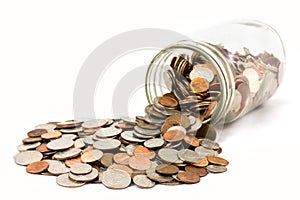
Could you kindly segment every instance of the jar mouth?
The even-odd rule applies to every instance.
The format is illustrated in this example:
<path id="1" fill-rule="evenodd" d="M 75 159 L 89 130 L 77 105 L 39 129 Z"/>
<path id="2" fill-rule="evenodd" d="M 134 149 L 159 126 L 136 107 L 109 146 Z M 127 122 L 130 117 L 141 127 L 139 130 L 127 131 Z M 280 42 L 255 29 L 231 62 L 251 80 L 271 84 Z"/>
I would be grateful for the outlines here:
<path id="1" fill-rule="evenodd" d="M 153 104 L 155 98 L 161 96 L 166 93 L 171 92 L 167 82 L 163 76 L 168 70 L 172 69 L 170 65 L 171 60 L 174 56 L 178 56 L 183 54 L 186 55 L 186 59 L 189 60 L 194 53 L 201 55 L 206 61 L 210 63 L 214 70 L 217 78 L 220 85 L 220 93 L 219 100 L 214 112 L 210 118 L 203 121 L 203 123 L 220 124 L 224 124 L 226 115 L 230 108 L 233 100 L 234 82 L 234 78 L 229 64 L 224 56 L 215 46 L 205 42 L 199 41 L 196 42 L 192 41 L 184 40 L 176 43 L 167 47 L 158 53 L 153 59 L 148 68 L 146 76 L 145 87 L 147 98 L 149 103 Z M 178 72 L 181 73 L 180 69 Z"/>

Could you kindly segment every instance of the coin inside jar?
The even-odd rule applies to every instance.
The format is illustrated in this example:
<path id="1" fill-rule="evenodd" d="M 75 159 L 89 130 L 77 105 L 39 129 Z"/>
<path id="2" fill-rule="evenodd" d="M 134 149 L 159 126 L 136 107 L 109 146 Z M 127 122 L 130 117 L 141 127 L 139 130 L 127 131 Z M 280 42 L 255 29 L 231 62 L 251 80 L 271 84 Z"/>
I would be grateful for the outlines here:
<path id="1" fill-rule="evenodd" d="M 209 87 L 209 83 L 206 79 L 202 78 L 196 78 L 192 80 L 190 84 L 191 89 L 196 93 L 199 93 L 207 91 Z"/>

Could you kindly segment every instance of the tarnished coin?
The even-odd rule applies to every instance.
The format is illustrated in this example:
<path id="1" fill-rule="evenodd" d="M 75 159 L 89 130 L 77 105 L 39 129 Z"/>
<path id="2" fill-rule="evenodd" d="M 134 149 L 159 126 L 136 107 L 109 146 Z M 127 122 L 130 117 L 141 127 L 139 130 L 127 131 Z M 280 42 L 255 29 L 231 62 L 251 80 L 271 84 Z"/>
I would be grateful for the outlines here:
<path id="1" fill-rule="evenodd" d="M 47 144 L 45 143 L 42 144 L 36 148 L 36 151 L 38 151 L 42 153 L 48 153 L 52 151 L 53 150 L 51 150 L 47 148 Z"/>
<path id="2" fill-rule="evenodd" d="M 94 120 L 89 120 L 84 122 L 81 126 L 86 129 L 98 128 L 103 126 L 109 121 L 106 119 L 92 119 Z"/>
<path id="3" fill-rule="evenodd" d="M 86 174 L 79 174 L 69 173 L 69 178 L 74 181 L 81 182 L 89 182 L 95 180 L 97 177 L 98 179 L 99 174 L 98 170 L 94 168 L 92 168 L 90 172 Z M 72 167 L 71 168 L 72 170 Z"/>
<path id="4" fill-rule="evenodd" d="M 214 156 L 210 156 L 207 158 L 210 163 L 217 165 L 227 166 L 229 163 L 226 159 L 220 157 Z"/>
<path id="5" fill-rule="evenodd" d="M 156 182 L 151 181 L 146 175 L 137 175 L 133 177 L 133 183 L 137 186 L 141 188 L 150 188 L 154 187 L 155 183 Z"/>
<path id="6" fill-rule="evenodd" d="M 85 152 L 81 155 L 81 160 L 85 163 L 89 163 L 94 162 L 100 160 L 103 155 L 103 152 L 99 150 L 95 149 L 93 150 L 89 150 Z"/>
<path id="7" fill-rule="evenodd" d="M 178 151 L 174 149 L 168 148 L 163 148 L 158 151 L 158 156 L 164 161 L 170 163 L 182 163 L 182 162 L 178 157 Z"/>
<path id="8" fill-rule="evenodd" d="M 64 174 L 69 172 L 69 168 L 67 167 L 66 166 L 62 161 L 54 160 L 45 160 L 49 165 L 48 169 L 47 169 L 49 173 L 51 173 L 53 175 L 57 175 Z"/>
<path id="9" fill-rule="evenodd" d="M 95 133 L 98 138 L 107 138 L 114 137 L 118 135 L 122 132 L 122 129 L 117 128 L 113 127 L 109 127 L 107 128 L 102 128 L 96 131 L 96 133 Z"/>
<path id="10" fill-rule="evenodd" d="M 159 148 L 162 147 L 165 143 L 165 141 L 163 139 L 159 138 L 152 138 L 154 139 L 150 139 L 144 142 L 144 146 L 151 149 L 155 148 Z"/>
<path id="11" fill-rule="evenodd" d="M 30 164 L 34 162 L 42 160 L 43 156 L 43 154 L 37 151 L 33 150 L 29 150 L 27 151 L 23 151 L 19 153 L 14 156 L 14 160 L 16 164 L 23 165 L 25 166 Z"/>
<path id="12" fill-rule="evenodd" d="M 214 141 L 216 139 L 217 133 L 216 129 L 211 125 L 209 124 L 205 124 L 199 129 L 198 130 L 196 134 L 196 137 L 199 138 L 206 138 L 206 139 Z"/>
<path id="13" fill-rule="evenodd" d="M 158 165 L 156 168 L 156 172 L 160 174 L 166 175 L 170 175 L 177 174 L 179 172 L 179 168 L 177 166 L 170 164 L 160 164 L 162 165 Z"/>
<path id="14" fill-rule="evenodd" d="M 152 164 L 151 165 L 151 161 L 147 158 L 142 156 L 132 156 L 129 160 L 129 166 L 134 169 L 139 170 L 146 170 L 150 168 Z"/>
<path id="15" fill-rule="evenodd" d="M 173 177 L 171 176 L 161 175 L 157 173 L 156 174 L 156 170 L 157 164 L 156 163 L 152 163 L 152 165 L 147 171 L 146 169 L 146 174 L 148 178 L 154 181 L 161 183 L 168 183 L 172 181 L 173 179 Z"/>
<path id="16" fill-rule="evenodd" d="M 46 139 L 51 140 L 49 139 L 54 139 L 58 138 L 62 136 L 62 133 L 59 131 L 50 131 L 52 132 L 43 133 L 41 136 L 42 139 Z"/>
<path id="17" fill-rule="evenodd" d="M 53 150 L 62 150 L 70 148 L 72 145 L 73 147 L 74 141 L 69 139 L 59 138 L 61 139 L 56 139 L 51 141 L 47 144 L 47 148 Z"/>
<path id="18" fill-rule="evenodd" d="M 201 145 L 206 148 L 209 149 L 218 150 L 219 148 L 219 144 L 211 140 L 207 139 L 204 139 L 200 141 Z"/>
<path id="19" fill-rule="evenodd" d="M 74 158 L 65 160 L 65 165 L 68 167 L 70 167 L 75 164 L 79 163 L 83 163 L 80 157 L 81 156 Z"/>
<path id="20" fill-rule="evenodd" d="M 125 131 L 121 133 L 121 137 L 125 140 L 130 142 L 141 143 L 139 142 L 143 142 L 146 140 L 144 139 L 140 139 L 133 136 L 133 131 Z"/>
<path id="21" fill-rule="evenodd" d="M 114 159 L 115 163 L 123 165 L 128 165 L 129 163 L 130 156 L 126 153 L 118 153 L 113 156 L 113 161 Z"/>
<path id="22" fill-rule="evenodd" d="M 81 149 L 75 148 L 71 148 L 69 149 L 55 153 L 53 156 L 54 159 L 59 160 L 65 160 L 71 158 L 77 157 L 82 151 Z"/>
<path id="23" fill-rule="evenodd" d="M 195 148 L 195 152 L 199 154 L 201 157 L 216 156 L 218 155 L 218 152 L 214 150 L 205 148 L 202 146 L 198 146 L 200 147 Z"/>
<path id="24" fill-rule="evenodd" d="M 188 116 L 179 114 L 175 115 L 172 115 L 167 118 L 166 121 L 167 122 L 173 126 L 179 125 L 185 128 L 187 128 L 191 125 Z"/>
<path id="25" fill-rule="evenodd" d="M 129 174 L 127 172 L 120 170 L 111 169 L 104 172 L 103 171 L 102 178 L 102 183 L 107 187 L 113 189 L 123 189 L 129 186 L 131 182 L 131 178 Z"/>
<path id="26" fill-rule="evenodd" d="M 49 164 L 45 161 L 37 161 L 35 162 L 34 162 L 30 164 L 26 167 L 26 172 L 33 174 L 39 174 L 46 170 L 48 168 Z"/>
<path id="27" fill-rule="evenodd" d="M 134 152 L 134 155 L 137 156 L 141 156 L 146 158 L 151 159 L 155 158 L 156 155 L 154 151 L 147 148 L 148 147 L 138 146 L 140 147 L 136 147 L 133 152 Z"/>
<path id="28" fill-rule="evenodd" d="M 108 150 L 117 149 L 121 144 L 121 142 L 119 140 L 110 138 L 106 138 L 108 139 L 100 139 L 95 142 L 94 142 L 93 146 L 95 149 L 104 150 Z"/>
<path id="29" fill-rule="evenodd" d="M 194 151 L 193 151 L 189 149 L 183 149 L 179 151 L 178 152 L 178 156 L 181 160 L 185 162 L 192 163 L 200 162 L 202 158 L 201 156 Z"/>
<path id="30" fill-rule="evenodd" d="M 133 172 L 133 170 L 129 167 L 125 165 L 120 165 L 115 164 L 111 165 L 108 169 L 108 170 L 112 169 L 121 170 L 127 172 L 132 178 Z"/>
<path id="31" fill-rule="evenodd" d="M 31 138 L 29 137 L 22 140 L 23 145 L 24 144 L 28 144 L 32 143 L 41 142 L 42 140 L 42 138 L 41 137 L 37 137 Z"/>
<path id="32" fill-rule="evenodd" d="M 63 174 L 59 175 L 56 179 L 56 183 L 61 186 L 69 188 L 74 188 L 83 186 L 85 184 L 84 182 L 80 182 L 74 181 L 70 179 L 68 174 Z"/>
<path id="33" fill-rule="evenodd" d="M 207 175 L 208 173 L 206 169 L 202 167 L 196 167 L 190 166 L 186 166 L 185 169 L 185 171 L 194 173 L 201 177 L 203 177 Z"/>
<path id="34" fill-rule="evenodd" d="M 55 124 L 42 124 L 35 126 L 35 129 L 45 129 L 50 132 L 55 131 L 53 130 L 57 127 L 56 126 Z"/>
<path id="35" fill-rule="evenodd" d="M 227 171 L 227 168 L 225 166 L 217 165 L 209 165 L 205 168 L 210 172 L 213 173 L 222 173 Z"/>
<path id="36" fill-rule="evenodd" d="M 178 101 L 174 98 L 172 98 L 168 96 L 163 96 L 158 98 L 158 102 L 162 105 L 166 107 L 175 108 L 178 106 Z"/>
<path id="37" fill-rule="evenodd" d="M 130 144 L 125 147 L 126 152 L 129 156 L 133 156 L 134 154 L 134 149 L 142 145 L 134 144 Z"/>
<path id="38" fill-rule="evenodd" d="M 200 176 L 199 176 L 196 174 L 191 172 L 181 171 L 177 174 L 177 176 L 178 180 L 182 182 L 190 184 L 197 183 L 200 181 Z"/>
<path id="39" fill-rule="evenodd" d="M 184 136 L 185 138 L 185 133 L 183 131 L 179 130 L 172 130 L 168 131 L 165 133 L 163 135 L 164 140 L 171 143 L 173 142 L 177 142 L 183 140 Z"/>
<path id="40" fill-rule="evenodd" d="M 37 143 L 23 144 L 19 145 L 17 148 L 18 151 L 25 151 L 34 149 L 41 145 L 41 143 L 39 142 L 35 142 Z"/>
<path id="41" fill-rule="evenodd" d="M 210 69 L 202 67 L 196 67 L 198 68 L 194 68 L 191 72 L 190 71 L 189 78 L 192 80 L 196 78 L 203 78 L 207 80 L 209 82 L 211 82 L 214 78 L 214 74 Z"/>
<path id="42" fill-rule="evenodd" d="M 36 129 L 32 130 L 27 133 L 28 137 L 39 137 L 43 134 L 49 132 L 45 129 Z"/>
<path id="43" fill-rule="evenodd" d="M 105 167 L 107 168 L 113 164 L 113 158 L 114 154 L 110 153 L 104 153 L 101 159 L 100 158 L 100 163 Z"/>
<path id="44" fill-rule="evenodd" d="M 208 162 L 207 158 L 201 158 L 203 159 L 199 162 L 195 163 L 191 163 L 192 166 L 200 167 L 204 167 L 208 166 L 209 162 Z"/>
<path id="45" fill-rule="evenodd" d="M 206 79 L 202 78 L 197 78 L 193 79 L 190 83 L 190 86 L 192 90 L 196 93 L 201 93 L 207 91 L 209 87 L 209 83 Z"/>

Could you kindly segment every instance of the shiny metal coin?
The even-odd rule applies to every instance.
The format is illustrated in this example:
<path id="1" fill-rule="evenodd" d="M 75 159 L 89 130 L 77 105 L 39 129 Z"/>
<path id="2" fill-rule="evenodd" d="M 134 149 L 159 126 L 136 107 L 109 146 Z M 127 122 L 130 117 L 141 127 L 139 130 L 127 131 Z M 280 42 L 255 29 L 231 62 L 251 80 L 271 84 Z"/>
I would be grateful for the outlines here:
<path id="1" fill-rule="evenodd" d="M 71 158 L 77 157 L 82 151 L 81 149 L 75 148 L 71 148 L 69 149 L 55 153 L 53 156 L 54 159 L 59 160 L 65 160 Z"/>
<path id="2" fill-rule="evenodd" d="M 84 139 L 83 138 L 79 138 L 75 140 L 74 144 L 74 148 L 79 148 L 80 149 L 85 147 Z"/>
<path id="3" fill-rule="evenodd" d="M 186 129 L 184 127 L 180 126 L 174 126 L 170 127 L 167 131 L 167 132 L 172 131 L 174 130 L 179 131 L 185 134 L 184 135 L 186 134 Z"/>
<path id="4" fill-rule="evenodd" d="M 178 155 L 178 151 L 174 149 L 168 148 L 163 148 L 159 150 L 158 153 L 159 158 L 163 160 L 164 162 L 171 163 L 181 163 L 183 162 L 179 159 Z"/>
<path id="5" fill-rule="evenodd" d="M 212 71 L 210 69 L 202 67 L 196 67 L 198 68 L 194 68 L 190 73 L 189 76 L 191 80 L 195 79 L 196 78 L 204 78 L 209 82 L 210 82 L 214 79 L 214 75 Z"/>
<path id="6" fill-rule="evenodd" d="M 94 144 L 93 135 L 89 136 L 83 138 L 83 142 L 87 145 L 93 145 Z"/>
<path id="7" fill-rule="evenodd" d="M 146 174 L 148 178 L 154 181 L 161 183 L 167 183 L 172 181 L 173 179 L 173 177 L 169 176 L 161 175 L 157 173 L 156 172 L 156 167 L 159 166 L 155 163 L 152 163 L 152 165 L 147 171 L 146 169 Z"/>
<path id="8" fill-rule="evenodd" d="M 25 151 L 29 150 L 34 149 L 41 145 L 41 142 L 35 142 L 37 143 L 26 144 L 22 144 L 17 147 L 17 150 L 21 152 L 21 151 Z"/>
<path id="9" fill-rule="evenodd" d="M 165 143 L 165 141 L 163 139 L 159 138 L 152 138 L 154 139 L 150 139 L 144 142 L 144 146 L 151 149 L 152 148 L 158 148 L 162 147 Z"/>
<path id="10" fill-rule="evenodd" d="M 209 165 L 206 167 L 207 171 L 208 171 L 212 173 L 222 173 L 227 171 L 227 168 L 225 166 L 217 165 Z"/>
<path id="11" fill-rule="evenodd" d="M 202 159 L 202 157 L 194 151 L 193 151 L 189 149 L 183 149 L 178 152 L 178 156 L 182 161 L 190 163 L 196 163 L 201 161 Z"/>
<path id="12" fill-rule="evenodd" d="M 204 139 L 200 141 L 201 145 L 202 146 L 208 149 L 218 150 L 220 146 L 219 145 L 219 144 L 211 140 L 207 139 Z"/>
<path id="13" fill-rule="evenodd" d="M 117 149 L 121 144 L 122 143 L 118 140 L 116 139 L 109 138 L 105 139 L 100 139 L 94 142 L 93 146 L 95 149 L 104 150 L 108 150 Z"/>
<path id="14" fill-rule="evenodd" d="M 63 133 L 69 134 L 72 133 L 76 133 L 74 134 L 81 132 L 83 132 L 83 128 L 81 127 L 76 127 L 78 128 L 66 129 L 60 129 L 59 131 Z"/>
<path id="15" fill-rule="evenodd" d="M 98 161 L 102 158 L 103 154 L 103 152 L 99 150 L 95 149 L 91 150 L 89 150 L 85 152 L 81 155 L 81 160 L 85 163 L 91 163 L 97 161 Z"/>
<path id="16" fill-rule="evenodd" d="M 41 124 L 36 126 L 35 125 L 35 129 L 45 129 L 49 132 L 55 131 L 54 130 L 56 127 L 56 125 L 52 124 Z"/>
<path id="17" fill-rule="evenodd" d="M 53 150 L 62 150 L 70 148 L 72 145 L 73 147 L 74 141 L 69 139 L 59 138 L 61 139 L 56 139 L 51 141 L 47 144 L 47 148 Z"/>
<path id="18" fill-rule="evenodd" d="M 130 142 L 141 143 L 139 142 L 144 142 L 145 140 L 146 139 L 141 139 L 134 137 L 133 132 L 134 131 L 125 131 L 121 133 L 121 137 L 125 140 Z"/>
<path id="19" fill-rule="evenodd" d="M 117 128 L 113 127 L 110 127 L 106 128 L 102 128 L 96 131 L 95 135 L 97 136 L 95 137 L 101 138 L 105 138 L 114 137 L 118 135 L 122 132 L 122 129 Z"/>
<path id="20" fill-rule="evenodd" d="M 107 125 L 105 124 L 109 121 L 106 119 L 92 119 L 94 120 L 89 120 L 84 122 L 81 126 L 86 129 L 90 129 L 102 127 L 102 126 Z"/>
<path id="21" fill-rule="evenodd" d="M 131 184 L 131 179 L 130 175 L 127 172 L 120 170 L 111 169 L 104 172 L 103 171 L 102 178 L 102 183 L 107 187 L 113 189 L 123 189 L 127 187 Z"/>
<path id="22" fill-rule="evenodd" d="M 152 124 L 158 125 L 163 124 L 165 120 L 163 119 L 158 118 L 151 116 L 147 114 L 146 114 L 144 118 L 145 121 Z"/>
<path id="23" fill-rule="evenodd" d="M 151 181 L 146 175 L 137 175 L 133 177 L 133 183 L 137 186 L 141 188 L 150 188 L 154 187 L 155 183 L 156 182 Z"/>
<path id="24" fill-rule="evenodd" d="M 46 160 L 44 161 L 48 162 L 49 166 L 47 170 L 49 170 L 47 171 L 53 175 L 57 175 L 64 174 L 69 172 L 69 168 L 64 164 L 64 162 L 56 160 Z"/>
<path id="25" fill-rule="evenodd" d="M 144 122 L 145 121 L 141 121 L 137 123 L 137 126 L 144 129 L 147 129 L 156 130 L 160 128 L 156 125 Z"/>
<path id="26" fill-rule="evenodd" d="M 134 156 L 134 149 L 141 146 L 141 145 L 134 144 L 130 144 L 125 147 L 126 153 L 130 156 Z"/>
<path id="27" fill-rule="evenodd" d="M 92 166 L 88 164 L 82 163 L 75 163 L 77 164 L 73 164 L 70 168 L 70 172 L 77 175 L 87 174 L 91 172 L 92 170 Z"/>
<path id="28" fill-rule="evenodd" d="M 121 116 L 120 119 L 127 123 L 134 125 L 136 124 L 136 122 L 135 118 L 133 118 L 126 116 Z"/>
<path id="29" fill-rule="evenodd" d="M 19 153 L 14 156 L 14 160 L 16 164 L 25 166 L 37 161 L 41 161 L 43 157 L 43 154 L 37 151 L 31 150 L 27 150 L 29 151 L 23 151 Z"/>
<path id="30" fill-rule="evenodd" d="M 144 129 L 138 126 L 135 126 L 134 128 L 134 132 L 135 131 L 141 134 L 149 136 L 156 136 L 160 134 L 160 130 L 156 130 Z"/>
<path id="31" fill-rule="evenodd" d="M 70 179 L 68 174 L 63 174 L 59 175 L 56 179 L 56 183 L 61 186 L 69 188 L 74 188 L 83 186 L 86 183 L 82 182 L 77 182 Z"/>
<path id="32" fill-rule="evenodd" d="M 194 132 L 201 128 L 202 124 L 201 120 L 199 118 L 195 118 L 195 123 L 193 124 L 188 128 L 187 132 Z"/>
<path id="33" fill-rule="evenodd" d="M 150 139 L 154 137 L 155 136 L 148 135 L 144 135 L 139 133 L 135 131 L 133 131 L 133 136 L 140 139 Z"/>
<path id="34" fill-rule="evenodd" d="M 218 156 L 218 152 L 214 150 L 205 148 L 202 146 L 197 147 L 195 148 L 195 152 L 199 154 L 202 158 L 210 156 Z"/>
<path id="35" fill-rule="evenodd" d="M 81 182 L 89 182 L 95 180 L 97 177 L 98 179 L 99 174 L 98 170 L 94 168 L 92 168 L 92 169 L 89 173 L 85 174 L 77 174 L 69 173 L 69 178 L 74 181 Z"/>

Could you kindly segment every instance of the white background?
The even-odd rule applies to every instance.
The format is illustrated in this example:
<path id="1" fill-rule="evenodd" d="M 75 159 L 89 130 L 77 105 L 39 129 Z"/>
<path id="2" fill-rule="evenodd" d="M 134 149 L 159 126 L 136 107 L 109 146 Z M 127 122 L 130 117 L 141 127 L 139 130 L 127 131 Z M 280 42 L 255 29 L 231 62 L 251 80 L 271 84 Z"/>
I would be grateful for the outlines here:
<path id="1" fill-rule="evenodd" d="M 300 170 L 299 125 L 299 80 L 300 68 L 298 59 L 300 50 L 299 8 L 294 1 L 264 1 L 260 0 L 242 1 L 227 0 L 223 1 L 155 1 L 74 1 L 17 1 L 0 1 L 0 78 L 1 96 L 0 112 L 1 120 L 0 170 L 1 198 L 20 199 L 125 199 L 155 199 L 164 197 L 170 199 L 268 199 L 300 199 L 299 188 Z M 110 190 L 101 185 L 89 185 L 76 189 L 63 188 L 56 185 L 54 177 L 35 176 L 27 174 L 24 168 L 14 164 L 13 155 L 17 153 L 16 147 L 26 135 L 35 125 L 55 120 L 61 121 L 71 119 L 73 115 L 72 109 L 74 84 L 78 73 L 84 60 L 97 46 L 114 35 L 137 28 L 163 28 L 185 33 L 196 31 L 201 27 L 227 20 L 241 18 L 256 19 L 271 25 L 280 33 L 285 44 L 287 56 L 286 72 L 281 86 L 276 94 L 265 105 L 225 128 L 221 139 L 222 155 L 231 162 L 226 173 L 218 175 L 210 175 L 202 179 L 200 184 L 176 186 L 158 186 L 149 190 L 143 190 L 132 187 L 120 191 Z M 104 103 L 95 105 L 98 116 L 109 117 L 110 97 L 94 97 Z M 140 102 L 145 102 L 145 97 L 141 95 Z"/>

